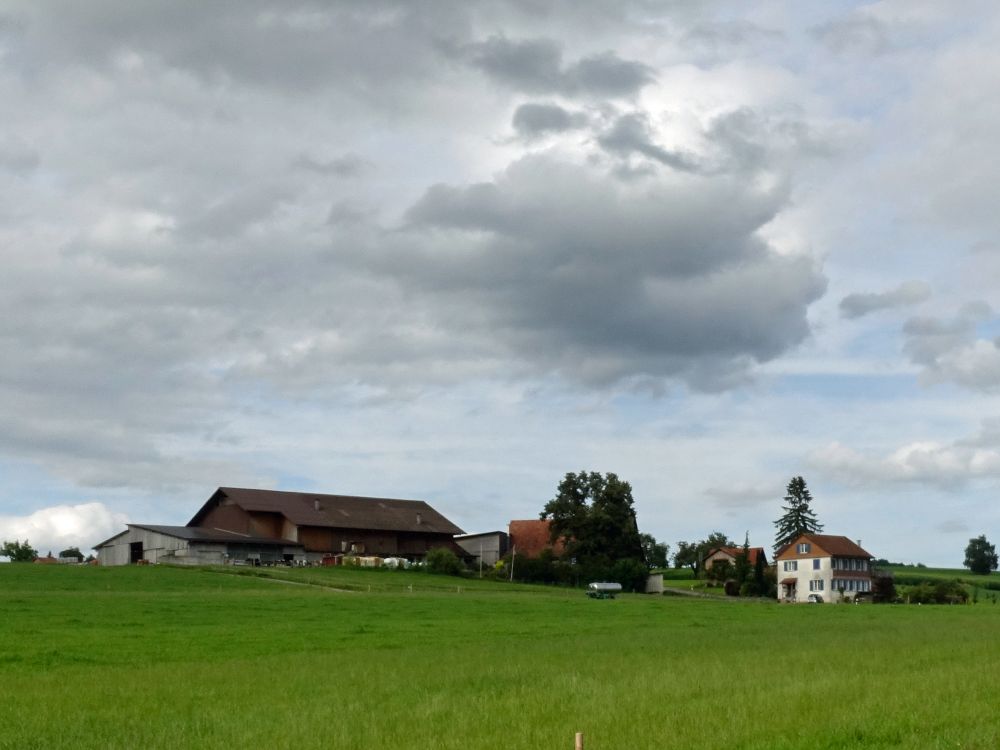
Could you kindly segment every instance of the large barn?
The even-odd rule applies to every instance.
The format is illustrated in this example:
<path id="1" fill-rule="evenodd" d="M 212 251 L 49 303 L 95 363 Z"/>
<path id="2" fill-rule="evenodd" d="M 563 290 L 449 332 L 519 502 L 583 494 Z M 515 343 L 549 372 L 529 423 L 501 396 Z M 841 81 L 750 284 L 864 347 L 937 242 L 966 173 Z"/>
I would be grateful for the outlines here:
<path id="1" fill-rule="evenodd" d="M 167 555 L 159 550 L 173 550 L 170 561 L 202 563 L 243 559 L 266 561 L 319 561 L 328 556 L 343 554 L 421 559 L 434 547 L 446 547 L 462 556 L 468 556 L 452 539 L 463 531 L 423 501 L 237 488 L 219 487 L 184 527 L 169 527 L 131 524 L 129 530 L 96 546 L 101 564 L 114 565 L 146 560 L 150 562 L 166 560 Z M 245 553 L 251 557 L 240 558 Z"/>

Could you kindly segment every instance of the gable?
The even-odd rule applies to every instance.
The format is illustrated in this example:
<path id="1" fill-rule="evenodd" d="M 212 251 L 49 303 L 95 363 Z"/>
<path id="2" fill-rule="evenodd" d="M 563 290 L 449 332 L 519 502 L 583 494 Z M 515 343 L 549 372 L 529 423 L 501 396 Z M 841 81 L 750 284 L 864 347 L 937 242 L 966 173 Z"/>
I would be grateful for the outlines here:
<path id="1" fill-rule="evenodd" d="M 814 534 L 801 534 L 780 550 L 775 559 L 780 560 L 788 560 L 821 557 L 843 557 L 872 558 L 872 555 L 846 536 Z M 808 552 L 799 552 L 799 546 L 804 543 L 809 544 L 810 548 Z"/>

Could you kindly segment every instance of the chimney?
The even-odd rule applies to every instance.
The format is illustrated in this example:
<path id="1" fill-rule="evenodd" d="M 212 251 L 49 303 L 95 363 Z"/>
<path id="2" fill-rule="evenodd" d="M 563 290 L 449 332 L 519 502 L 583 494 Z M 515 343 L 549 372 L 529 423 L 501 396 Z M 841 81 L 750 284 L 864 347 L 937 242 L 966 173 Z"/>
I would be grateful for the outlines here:
<path id="1" fill-rule="evenodd" d="M 421 526 L 422 522 L 422 516 L 419 512 L 416 515 L 416 524 Z"/>
<path id="2" fill-rule="evenodd" d="M 857 539 L 856 542 L 856 543 L 860 548 L 862 545 L 862 541 L 861 539 Z"/>
<path id="3" fill-rule="evenodd" d="M 315 498 L 314 503 L 314 510 L 318 511 L 321 510 L 321 505 L 319 500 Z"/>

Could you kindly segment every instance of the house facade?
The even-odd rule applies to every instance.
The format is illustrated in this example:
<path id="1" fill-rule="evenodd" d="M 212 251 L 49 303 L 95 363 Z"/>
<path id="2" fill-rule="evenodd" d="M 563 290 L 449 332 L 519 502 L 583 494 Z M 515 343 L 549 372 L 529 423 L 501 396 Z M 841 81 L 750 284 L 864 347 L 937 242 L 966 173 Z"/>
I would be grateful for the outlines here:
<path id="1" fill-rule="evenodd" d="M 843 598 L 851 601 L 857 594 L 872 592 L 872 555 L 862 548 L 859 543 L 844 536 L 813 534 L 802 534 L 778 551 L 776 558 L 779 602 L 808 602 L 810 595 L 815 595 L 825 602 L 835 602 Z"/>

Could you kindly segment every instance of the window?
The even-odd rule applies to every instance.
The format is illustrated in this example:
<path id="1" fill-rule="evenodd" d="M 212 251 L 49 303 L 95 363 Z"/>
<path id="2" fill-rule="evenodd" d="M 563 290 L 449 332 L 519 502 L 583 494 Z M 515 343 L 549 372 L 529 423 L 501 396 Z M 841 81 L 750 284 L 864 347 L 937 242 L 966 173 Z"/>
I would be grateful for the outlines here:
<path id="1" fill-rule="evenodd" d="M 785 572 L 793 572 L 797 571 L 797 561 L 784 561 L 783 568 Z"/>
<path id="2" fill-rule="evenodd" d="M 821 566 L 821 560 L 818 558 L 814 558 L 813 561 L 813 570 L 819 570 Z"/>
<path id="3" fill-rule="evenodd" d="M 824 591 L 824 581 L 820 579 L 821 580 L 810 580 L 810 591 Z"/>
<path id="4" fill-rule="evenodd" d="M 807 543 L 801 543 L 796 546 L 797 553 L 802 554 L 808 554 L 811 550 L 811 544 Z"/>

